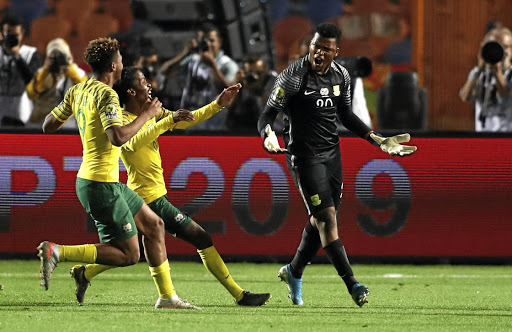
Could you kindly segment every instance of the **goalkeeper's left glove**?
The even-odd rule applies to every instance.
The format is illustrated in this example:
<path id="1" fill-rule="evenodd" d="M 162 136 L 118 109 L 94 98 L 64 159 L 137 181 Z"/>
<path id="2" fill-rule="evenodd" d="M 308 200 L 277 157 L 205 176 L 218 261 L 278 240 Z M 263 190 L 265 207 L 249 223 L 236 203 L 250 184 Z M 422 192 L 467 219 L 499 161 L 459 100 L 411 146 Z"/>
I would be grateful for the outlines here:
<path id="1" fill-rule="evenodd" d="M 409 155 L 416 151 L 418 147 L 414 146 L 402 145 L 399 143 L 410 142 L 410 137 L 409 133 L 397 135 L 390 137 L 383 137 L 376 134 L 372 132 L 370 136 L 379 146 L 383 151 L 388 153 L 393 156 L 396 155 L 402 156 Z"/>

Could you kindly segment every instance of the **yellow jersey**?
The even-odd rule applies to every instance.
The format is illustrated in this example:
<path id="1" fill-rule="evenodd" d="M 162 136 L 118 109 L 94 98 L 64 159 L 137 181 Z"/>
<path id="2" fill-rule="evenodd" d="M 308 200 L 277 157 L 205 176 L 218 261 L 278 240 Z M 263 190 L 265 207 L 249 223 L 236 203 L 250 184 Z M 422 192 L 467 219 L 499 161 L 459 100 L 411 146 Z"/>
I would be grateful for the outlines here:
<path id="1" fill-rule="evenodd" d="M 122 148 L 112 145 L 108 138 L 105 130 L 115 125 L 123 126 L 122 113 L 117 93 L 107 85 L 91 77 L 86 81 L 75 85 L 68 90 L 62 102 L 52 110 L 51 114 L 59 121 L 64 122 L 72 115 L 75 117 L 81 137 L 83 149 L 83 159 L 77 177 L 100 182 L 119 182 L 119 159 Z"/>
<path id="2" fill-rule="evenodd" d="M 190 121 L 182 121 L 174 123 L 171 111 L 162 108 L 158 116 L 147 121 L 134 137 L 122 146 L 122 150 L 121 157 L 128 173 L 128 187 L 136 192 L 148 204 L 161 197 L 167 193 L 163 172 L 161 157 L 159 151 L 158 136 L 169 130 L 178 129 L 186 129 L 207 119 L 220 111 L 223 108 L 214 101 L 208 105 L 192 112 L 196 120 Z M 123 124 L 125 125 L 134 121 L 137 116 L 123 109 Z"/>

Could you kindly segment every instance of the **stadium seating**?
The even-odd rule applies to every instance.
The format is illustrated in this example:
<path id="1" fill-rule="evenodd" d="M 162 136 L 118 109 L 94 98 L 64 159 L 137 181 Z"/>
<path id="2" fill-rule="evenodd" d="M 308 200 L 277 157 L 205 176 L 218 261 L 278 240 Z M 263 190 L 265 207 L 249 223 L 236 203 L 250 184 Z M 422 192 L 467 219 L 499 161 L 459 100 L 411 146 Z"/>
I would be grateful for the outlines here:
<path id="1" fill-rule="evenodd" d="M 0 19 L 4 19 L 3 18 L 6 13 L 8 9 L 9 3 L 10 5 L 10 0 L 0 0 Z"/>
<path id="2" fill-rule="evenodd" d="M 78 26 L 77 34 L 80 41 L 87 42 L 93 39 L 100 37 L 106 37 L 113 33 L 119 32 L 119 24 L 118 20 L 107 14 L 100 14 L 95 13 L 88 16 L 86 20 L 81 21 Z"/>
<path id="3" fill-rule="evenodd" d="M 89 16 L 97 10 L 98 6 L 97 0 L 59 0 L 56 5 L 56 14 L 63 19 L 66 19 L 70 21 L 72 25 L 72 31 L 77 32 L 79 24 L 87 21 Z"/>
<path id="4" fill-rule="evenodd" d="M 71 23 L 67 20 L 62 18 L 55 15 L 46 16 L 34 19 L 33 23 L 32 23 L 30 39 L 33 46 L 37 47 L 38 51 L 42 54 L 45 54 L 46 47 L 47 43 L 51 40 L 59 37 L 68 40 L 70 36 L 71 30 Z"/>
<path id="5" fill-rule="evenodd" d="M 352 3 L 351 8 L 346 8 L 350 11 L 360 13 L 367 12 L 365 13 L 375 12 L 400 13 L 400 6 L 388 0 L 353 0 Z"/>
<path id="6" fill-rule="evenodd" d="M 288 61 L 288 52 L 293 43 L 295 43 L 305 36 L 310 35 L 313 29 L 312 24 L 307 18 L 300 16 L 289 16 L 282 19 L 275 24 L 272 31 L 274 40 L 275 52 L 279 71 L 285 68 Z"/>
<path id="7" fill-rule="evenodd" d="M 130 5 L 128 0 L 109 0 L 104 2 L 104 12 L 110 15 L 118 20 L 119 24 L 119 31 L 128 31 L 132 24 L 134 19 Z"/>
<path id="8" fill-rule="evenodd" d="M 372 59 L 373 51 L 370 42 L 366 39 L 348 39 L 342 38 L 339 45 L 338 44 L 339 50 L 339 56 L 343 57 L 356 56 L 365 56 Z"/>

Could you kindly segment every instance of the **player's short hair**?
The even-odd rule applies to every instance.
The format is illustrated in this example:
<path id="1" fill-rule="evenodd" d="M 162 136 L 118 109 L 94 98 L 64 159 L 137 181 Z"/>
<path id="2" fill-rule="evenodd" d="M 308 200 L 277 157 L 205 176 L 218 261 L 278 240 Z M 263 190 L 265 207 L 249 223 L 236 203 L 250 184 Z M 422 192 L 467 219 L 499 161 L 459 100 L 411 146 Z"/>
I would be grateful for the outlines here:
<path id="1" fill-rule="evenodd" d="M 105 72 L 109 69 L 112 62 L 114 62 L 114 59 L 120 49 L 119 43 L 116 39 L 106 38 L 99 38 L 94 40 L 90 41 L 84 53 L 84 58 L 86 62 L 91 68 L 94 73 L 100 74 Z"/>
<path id="2" fill-rule="evenodd" d="M 318 25 L 315 31 L 317 33 L 322 37 L 325 38 L 335 38 L 338 44 L 339 43 L 342 35 L 341 31 L 336 25 L 328 23 L 323 23 L 319 25 Z"/>
<path id="3" fill-rule="evenodd" d="M 130 96 L 128 93 L 128 89 L 134 88 L 133 82 L 135 78 L 136 73 L 142 69 L 134 66 L 129 67 L 124 67 L 121 75 L 121 79 L 114 84 L 113 88 L 118 95 L 119 99 L 121 105 L 125 105 L 128 101 Z"/>

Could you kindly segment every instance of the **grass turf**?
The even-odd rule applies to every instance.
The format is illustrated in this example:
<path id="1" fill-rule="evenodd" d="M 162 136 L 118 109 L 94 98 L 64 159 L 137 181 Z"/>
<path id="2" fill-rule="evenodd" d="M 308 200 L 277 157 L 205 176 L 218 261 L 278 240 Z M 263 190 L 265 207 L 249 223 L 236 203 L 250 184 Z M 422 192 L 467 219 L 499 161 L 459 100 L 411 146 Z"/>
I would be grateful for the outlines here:
<path id="1" fill-rule="evenodd" d="M 201 263 L 171 262 L 173 282 L 180 296 L 201 307 L 202 311 L 184 310 L 155 310 L 156 290 L 145 263 L 107 271 L 95 278 L 87 292 L 84 306 L 76 305 L 74 295 L 74 282 L 69 276 L 70 263 L 60 263 L 52 276 L 50 291 L 44 291 L 37 280 L 39 261 L 0 260 L 0 284 L 4 287 L 0 292 L 0 331 L 120 331 L 178 330 L 183 331 L 359 331 L 512 331 L 512 266 L 461 266 L 353 265 L 356 278 L 370 287 L 369 303 L 360 309 L 353 302 L 341 280 L 330 265 L 309 265 L 303 277 L 303 289 L 304 307 L 293 306 L 288 298 L 286 285 L 276 277 L 280 264 L 228 263 L 231 274 L 242 287 L 253 292 L 271 292 L 274 296 L 266 306 L 253 308 L 236 306 L 230 295 L 205 269 Z"/>

